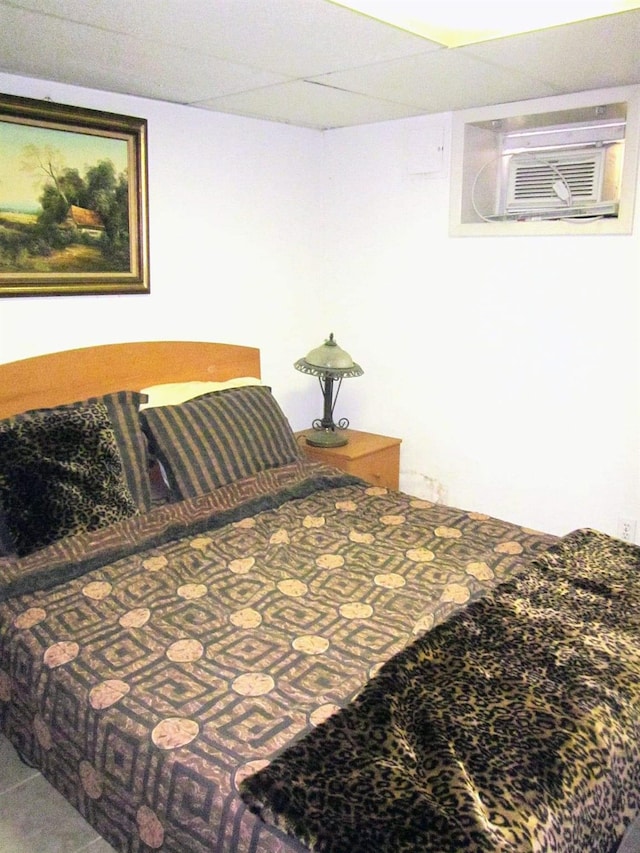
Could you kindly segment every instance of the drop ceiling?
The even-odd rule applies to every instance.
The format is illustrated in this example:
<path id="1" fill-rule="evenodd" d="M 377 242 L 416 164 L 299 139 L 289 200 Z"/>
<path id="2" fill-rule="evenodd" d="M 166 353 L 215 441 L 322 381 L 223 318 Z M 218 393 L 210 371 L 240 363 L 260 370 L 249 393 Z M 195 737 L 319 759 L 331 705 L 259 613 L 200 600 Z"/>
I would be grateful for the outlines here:
<path id="1" fill-rule="evenodd" d="M 0 0 L 0 71 L 35 78 L 318 129 L 327 129 L 640 83 L 640 10 L 636 9 L 571 24 L 449 49 L 435 42 L 325 0 Z"/>

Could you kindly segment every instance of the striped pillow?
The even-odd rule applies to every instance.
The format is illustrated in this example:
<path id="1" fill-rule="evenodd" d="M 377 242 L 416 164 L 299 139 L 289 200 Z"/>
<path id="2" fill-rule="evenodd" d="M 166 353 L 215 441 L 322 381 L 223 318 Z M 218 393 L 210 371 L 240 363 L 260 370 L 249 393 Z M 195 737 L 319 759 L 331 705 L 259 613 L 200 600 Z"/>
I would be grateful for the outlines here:
<path id="1" fill-rule="evenodd" d="M 174 501 L 207 493 L 229 483 L 252 476 L 261 471 L 290 463 L 301 457 L 301 453 L 287 419 L 267 386 L 249 386 L 210 393 L 178 405 L 147 409 L 140 413 L 142 424 L 148 435 L 151 449 L 163 465 L 171 487 Z"/>
<path id="2" fill-rule="evenodd" d="M 139 416 L 139 406 L 147 400 L 146 395 L 135 391 L 124 390 L 89 399 L 88 403 L 103 403 L 106 407 L 115 435 L 122 462 L 123 471 L 130 492 L 140 512 L 148 511 L 152 505 L 152 495 L 146 437 L 142 431 Z"/>

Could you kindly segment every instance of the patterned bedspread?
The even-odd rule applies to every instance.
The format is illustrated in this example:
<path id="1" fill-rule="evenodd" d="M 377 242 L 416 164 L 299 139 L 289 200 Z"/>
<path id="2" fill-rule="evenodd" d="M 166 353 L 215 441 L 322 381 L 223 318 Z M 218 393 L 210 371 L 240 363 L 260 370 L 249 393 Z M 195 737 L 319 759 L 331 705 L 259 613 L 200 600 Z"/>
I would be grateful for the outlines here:
<path id="1" fill-rule="evenodd" d="M 243 796 L 265 820 L 285 828 L 315 851 L 456 853 L 463 851 L 553 851 L 557 853 L 604 853 L 615 850 L 626 827 L 640 810 L 640 548 L 585 529 L 567 536 L 518 576 L 416 641 L 388 662 L 355 700 L 241 785 Z"/>
<path id="2" fill-rule="evenodd" d="M 438 505 L 368 485 L 317 464 L 296 462 L 285 471 L 271 472 L 182 504 L 162 507 L 99 532 L 81 535 L 20 561 L 0 560 L 0 699 L 0 726 L 26 759 L 37 767 L 115 848 L 122 851 L 270 853 L 305 850 L 301 842 L 253 814 L 238 793 L 242 780 L 253 776 L 295 740 L 311 732 L 352 701 L 381 666 L 419 636 L 522 570 L 556 539 L 487 516 Z M 593 631 L 594 642 L 604 642 L 603 659 L 609 661 L 608 642 L 620 650 L 622 639 Z"/>

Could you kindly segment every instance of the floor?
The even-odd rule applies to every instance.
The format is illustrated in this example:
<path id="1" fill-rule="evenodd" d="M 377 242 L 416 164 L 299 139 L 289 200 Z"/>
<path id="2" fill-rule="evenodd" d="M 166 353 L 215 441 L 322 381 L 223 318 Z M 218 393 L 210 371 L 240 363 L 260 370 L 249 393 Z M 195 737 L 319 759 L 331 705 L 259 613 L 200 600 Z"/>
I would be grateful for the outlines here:
<path id="1" fill-rule="evenodd" d="M 112 847 L 97 834 L 72 806 L 36 771 L 23 764 L 7 739 L 0 734 L 0 853 L 81 853 L 115 853 Z"/>

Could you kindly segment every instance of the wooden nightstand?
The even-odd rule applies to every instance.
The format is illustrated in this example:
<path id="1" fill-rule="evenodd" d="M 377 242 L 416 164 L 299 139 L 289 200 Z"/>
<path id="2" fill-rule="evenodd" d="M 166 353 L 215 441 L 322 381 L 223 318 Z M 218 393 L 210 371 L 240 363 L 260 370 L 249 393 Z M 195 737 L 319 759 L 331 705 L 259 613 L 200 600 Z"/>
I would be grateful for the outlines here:
<path id="1" fill-rule="evenodd" d="M 348 429 L 346 433 L 348 437 L 348 443 L 344 446 L 332 448 L 324 448 L 308 445 L 304 438 L 314 430 L 304 430 L 296 433 L 296 437 L 301 447 L 310 459 L 340 468 L 345 472 L 359 477 L 375 485 L 397 490 L 399 486 L 400 450 L 401 439 Z"/>

